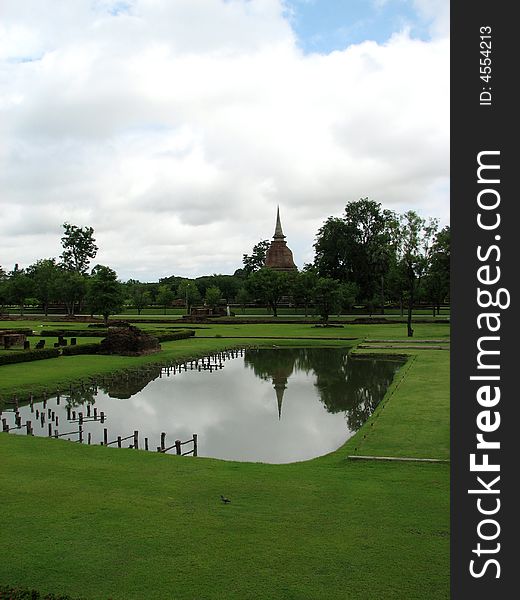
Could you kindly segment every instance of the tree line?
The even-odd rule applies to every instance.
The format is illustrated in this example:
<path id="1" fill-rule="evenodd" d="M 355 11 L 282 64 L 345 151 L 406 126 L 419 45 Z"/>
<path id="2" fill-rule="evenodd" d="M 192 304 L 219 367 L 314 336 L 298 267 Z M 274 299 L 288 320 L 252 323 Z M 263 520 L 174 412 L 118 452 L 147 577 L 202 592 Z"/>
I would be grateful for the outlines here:
<path id="1" fill-rule="evenodd" d="M 22 315 L 27 304 L 38 304 L 46 315 L 52 305 L 62 305 L 70 316 L 85 311 L 107 317 L 121 311 L 125 305 L 134 307 L 139 313 L 149 306 L 163 307 L 165 311 L 173 305 L 184 306 L 188 312 L 193 305 L 203 304 L 215 308 L 221 304 L 237 304 L 243 307 L 257 302 L 269 306 L 276 317 L 280 305 L 288 302 L 303 308 L 307 317 L 311 306 L 326 322 L 331 315 L 363 304 L 371 314 L 378 310 L 383 314 L 388 303 L 408 310 L 408 333 L 412 336 L 411 318 L 413 306 L 420 301 L 431 303 L 434 314 L 439 313 L 441 304 L 449 299 L 450 231 L 448 226 L 440 230 L 435 219 L 424 219 L 412 210 L 399 215 L 367 198 L 346 204 L 343 215 L 327 219 L 317 233 L 314 245 L 314 261 L 298 272 L 279 272 L 263 266 L 269 241 L 264 239 L 254 246 L 251 254 L 244 254 L 241 267 L 232 275 L 215 274 L 191 279 L 172 275 L 150 284 L 133 279 L 120 283 L 115 270 L 100 264 L 88 271 L 97 251 L 93 229 L 63 223 L 62 252 L 59 258 L 42 259 L 24 269 L 15 266 L 11 272 L 0 271 L 0 310 L 7 305 L 18 305 Z"/>

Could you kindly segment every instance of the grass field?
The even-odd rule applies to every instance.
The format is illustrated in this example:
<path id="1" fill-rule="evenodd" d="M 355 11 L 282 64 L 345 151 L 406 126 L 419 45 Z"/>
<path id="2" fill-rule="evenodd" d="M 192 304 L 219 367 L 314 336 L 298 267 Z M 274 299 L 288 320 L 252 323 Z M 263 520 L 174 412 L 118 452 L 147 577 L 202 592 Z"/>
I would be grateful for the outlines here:
<path id="1" fill-rule="evenodd" d="M 449 352 L 411 349 L 409 362 L 401 369 L 382 403 L 365 426 L 338 451 L 310 461 L 285 466 L 186 458 L 127 450 L 84 446 L 64 441 L 0 434 L 2 496 L 4 512 L 2 520 L 0 582 L 65 593 L 91 600 L 244 600 L 255 599 L 320 600 L 439 600 L 449 598 L 449 465 L 345 460 L 349 454 L 449 458 Z M 403 324 L 322 330 L 303 325 L 264 325 L 261 338 L 258 326 L 218 326 L 197 331 L 197 338 L 165 343 L 160 359 L 174 359 L 241 343 L 289 345 L 351 345 L 362 339 L 406 339 Z M 126 368 L 134 361 L 158 360 L 159 354 L 135 359 L 124 357 L 78 356 L 0 367 L 0 393 L 9 394 L 16 388 L 44 381 L 50 386 L 97 372 Z M 448 325 L 415 325 L 417 339 L 448 338 Z M 233 499 L 230 505 L 220 503 L 220 493 Z M 325 337 L 354 337 L 358 340 L 319 339 Z"/>

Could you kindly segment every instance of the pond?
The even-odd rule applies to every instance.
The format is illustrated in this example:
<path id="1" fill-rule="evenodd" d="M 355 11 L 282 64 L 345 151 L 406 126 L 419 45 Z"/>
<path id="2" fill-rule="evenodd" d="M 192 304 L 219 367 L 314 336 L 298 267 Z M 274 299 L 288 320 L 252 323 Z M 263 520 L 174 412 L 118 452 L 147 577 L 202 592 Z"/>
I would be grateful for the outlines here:
<path id="1" fill-rule="evenodd" d="M 121 443 L 124 448 L 133 444 L 133 431 L 139 431 L 139 447 L 144 448 L 144 440 L 154 452 L 164 431 L 166 448 L 172 446 L 176 440 L 187 441 L 196 433 L 198 438 L 198 455 L 230 460 L 285 463 L 310 459 L 335 450 L 357 431 L 374 410 L 403 361 L 395 357 L 354 357 L 342 348 L 275 348 L 271 349 L 251 349 L 219 354 L 187 363 L 180 367 L 150 368 L 144 376 L 129 375 L 89 388 L 19 408 L 18 417 L 21 428 L 11 431 L 23 435 L 26 421 L 31 421 L 34 435 L 56 435 L 78 442 L 78 434 L 62 435 L 78 431 L 78 419 L 82 419 L 82 443 L 100 444 L 106 435 L 110 443 L 119 437 L 128 438 Z M 12 428 L 15 424 L 16 415 L 13 411 L 2 415 Z M 181 448 L 187 451 L 193 447 L 187 444 Z"/>

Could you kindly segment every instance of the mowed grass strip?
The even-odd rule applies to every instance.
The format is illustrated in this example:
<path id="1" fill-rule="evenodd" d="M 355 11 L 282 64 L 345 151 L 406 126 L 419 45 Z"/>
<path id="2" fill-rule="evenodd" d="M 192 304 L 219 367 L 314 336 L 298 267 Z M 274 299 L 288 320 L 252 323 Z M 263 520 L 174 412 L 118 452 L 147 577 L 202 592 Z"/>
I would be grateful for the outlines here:
<path id="1" fill-rule="evenodd" d="M 449 372 L 450 361 L 448 352 L 422 350 L 417 352 L 408 351 L 409 357 L 407 364 L 400 369 L 386 395 L 371 418 L 347 445 L 352 454 L 380 456 L 450 459 L 449 426 L 450 422 L 449 403 Z M 364 349 L 363 353 L 370 352 Z"/>

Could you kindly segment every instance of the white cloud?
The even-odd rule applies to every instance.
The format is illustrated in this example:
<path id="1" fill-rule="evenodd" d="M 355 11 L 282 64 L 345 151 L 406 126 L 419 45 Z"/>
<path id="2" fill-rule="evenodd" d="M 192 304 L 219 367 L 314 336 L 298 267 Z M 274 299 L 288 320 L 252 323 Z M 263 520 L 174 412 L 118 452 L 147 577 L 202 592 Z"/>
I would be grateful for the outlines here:
<path id="1" fill-rule="evenodd" d="M 0 184 L 2 191 L 1 264 L 9 268 L 15 262 L 26 265 L 43 256 L 58 256 L 61 222 L 94 226 L 100 252 L 96 260 L 112 265 L 125 278 L 138 276 L 145 280 L 176 273 L 189 275 L 233 271 L 255 242 L 272 235 L 276 205 L 280 204 L 288 241 L 300 266 L 312 258 L 312 243 L 318 227 L 329 214 L 340 214 L 346 202 L 368 196 L 395 210 L 413 209 L 448 221 L 448 77 L 449 49 L 445 36 L 424 43 L 399 33 L 382 46 L 370 41 L 327 55 L 302 55 L 278 0 L 136 0 L 128 3 L 78 1 L 74 3 L 50 2 L 45 13 L 40 2 L 5 2 L 0 77 Z"/>

